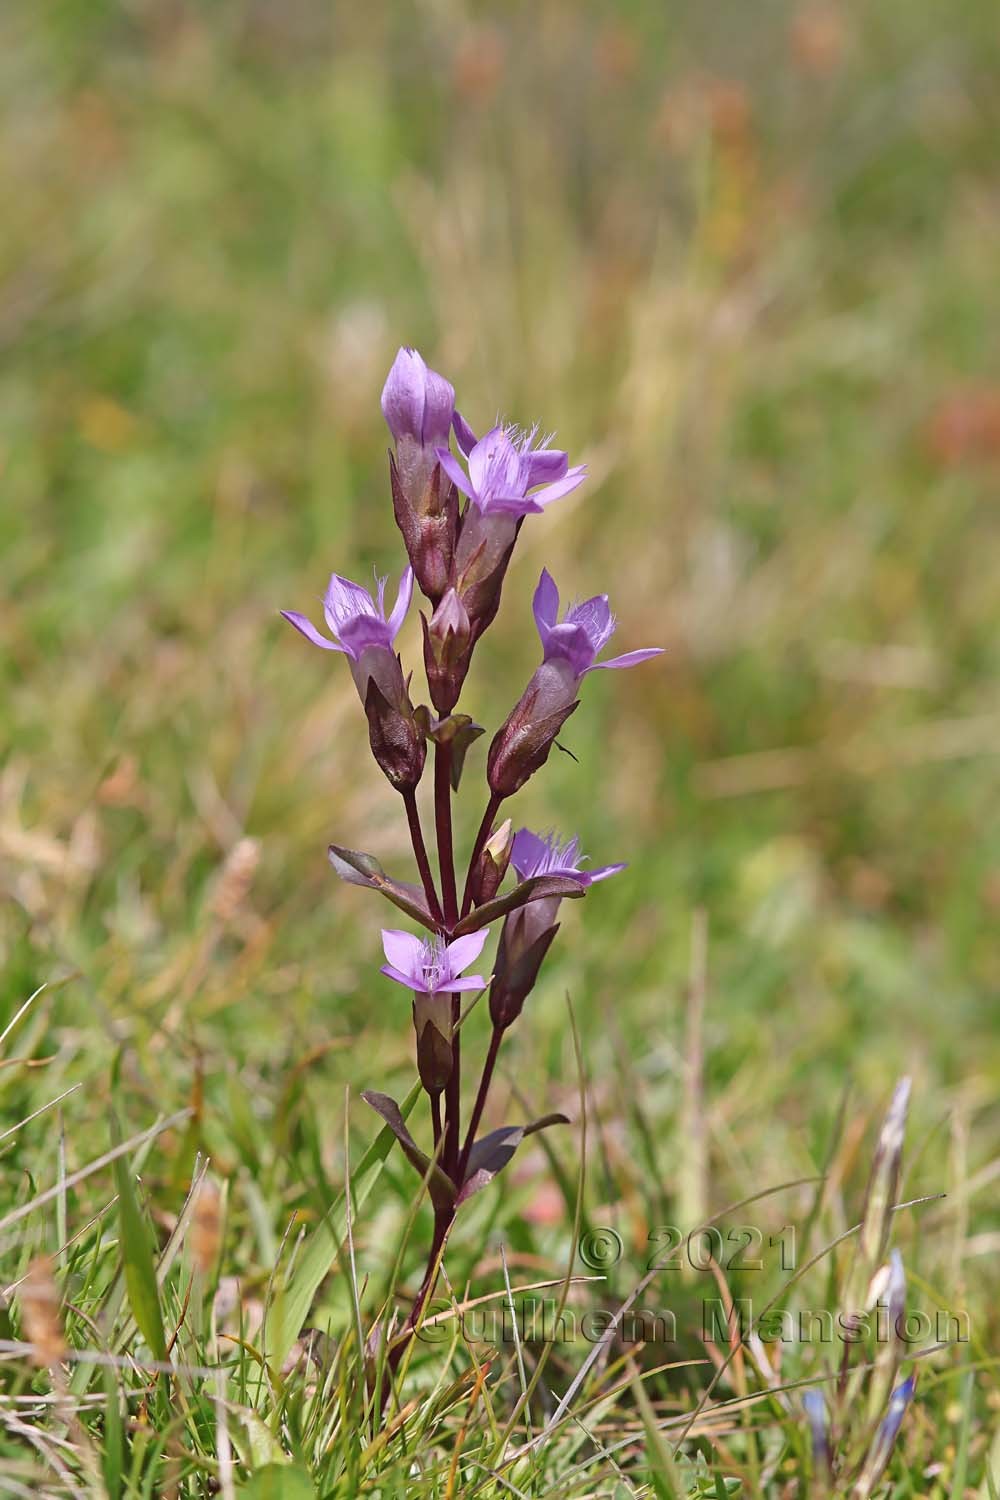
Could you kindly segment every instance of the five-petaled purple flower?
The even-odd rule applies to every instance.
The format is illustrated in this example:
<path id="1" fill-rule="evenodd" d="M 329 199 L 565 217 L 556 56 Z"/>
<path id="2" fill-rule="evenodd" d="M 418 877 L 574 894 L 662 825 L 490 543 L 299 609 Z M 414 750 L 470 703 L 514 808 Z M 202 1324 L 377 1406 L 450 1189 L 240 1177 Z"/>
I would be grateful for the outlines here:
<path id="1" fill-rule="evenodd" d="M 543 569 L 533 600 L 533 612 L 543 648 L 544 662 L 565 661 L 578 681 L 591 670 L 626 668 L 661 654 L 663 648 L 642 648 L 599 663 L 596 658 L 614 633 L 617 623 L 608 603 L 608 595 L 602 594 L 569 606 L 561 623 L 558 619 L 560 598 L 558 588 L 548 571 Z"/>
<path id="2" fill-rule="evenodd" d="M 479 975 L 458 976 L 480 955 L 488 934 L 487 928 L 448 942 L 439 935 L 424 940 L 404 930 L 382 930 L 383 946 L 387 962 L 381 969 L 382 974 L 413 990 L 413 1019 L 416 1036 L 418 1070 L 424 1086 L 433 1096 L 447 1086 L 453 1070 L 453 1040 L 456 1002 L 452 997 L 463 991 L 484 989 L 486 981 Z"/>
<path id="3" fill-rule="evenodd" d="M 371 648 L 391 650 L 407 613 L 412 596 L 413 572 L 409 565 L 402 574 L 395 604 L 389 617 L 385 613 L 385 597 L 386 577 L 377 578 L 377 602 L 366 588 L 333 573 L 323 602 L 324 617 L 334 639 L 327 638 L 302 614 L 282 609 L 281 614 L 314 644 L 324 649 L 343 652 L 354 662 L 358 662 L 365 651 Z"/>
<path id="4" fill-rule="evenodd" d="M 454 430 L 460 448 L 467 458 L 468 474 L 446 446 L 437 448 L 438 460 L 456 487 L 471 500 L 481 514 L 502 513 L 518 518 L 531 513 L 540 513 L 547 504 L 569 493 L 583 482 L 587 473 L 585 465 L 569 467 L 567 453 L 535 445 L 538 434 L 537 426 L 524 433 L 513 425 L 497 425 L 479 440 L 457 411 L 454 417 Z"/>
<path id="5" fill-rule="evenodd" d="M 627 867 L 623 862 L 587 869 L 580 868 L 585 855 L 581 857 L 579 839 L 575 837 L 563 842 L 553 833 L 540 835 L 522 827 L 515 836 L 510 860 L 521 880 L 542 876 L 559 876 L 574 880 L 584 888 L 618 873 Z"/>
<path id="6" fill-rule="evenodd" d="M 324 601 L 324 617 L 334 639 L 327 638 L 300 612 L 280 611 L 307 639 L 320 648 L 345 654 L 368 719 L 372 753 L 391 783 L 401 791 L 415 786 L 421 777 L 426 752 L 422 736 L 415 722 L 401 665 L 393 647 L 411 601 L 414 571 L 409 566 L 403 572 L 395 605 L 387 618 L 385 611 L 385 577 L 377 580 L 377 603 L 368 590 L 336 574 L 332 575 Z"/>
<path id="7" fill-rule="evenodd" d="M 445 445 L 435 450 L 442 470 L 451 482 L 451 494 L 460 491 L 470 500 L 462 516 L 454 551 L 452 579 L 470 617 L 472 645 L 495 616 L 505 573 L 518 531 L 526 515 L 542 511 L 548 504 L 575 489 L 587 475 L 584 465 L 570 467 L 566 452 L 536 445 L 538 427 L 525 432 L 511 426 L 496 426 L 479 441 L 457 411 L 453 423 L 459 447 L 467 458 L 467 472 Z"/>
<path id="8" fill-rule="evenodd" d="M 488 759 L 488 783 L 496 796 L 510 797 L 546 760 L 557 733 L 578 704 L 577 693 L 583 677 L 596 668 L 623 669 L 661 654 L 662 648 L 643 648 L 599 663 L 596 658 L 615 631 L 615 620 L 604 594 L 571 606 L 559 622 L 559 592 L 550 574 L 544 569 L 533 599 L 533 610 L 543 648 L 543 659 L 519 701 L 492 741 Z"/>
<path id="9" fill-rule="evenodd" d="M 482 989 L 486 982 L 478 975 L 459 977 L 466 968 L 479 957 L 488 936 L 488 929 L 482 929 L 448 943 L 436 935 L 425 940 L 405 931 L 390 929 L 381 932 L 386 961 L 381 970 L 384 975 L 421 994 L 432 995 Z"/>
<path id="10" fill-rule="evenodd" d="M 507 915 L 501 933 L 490 996 L 490 1013 L 495 1025 L 505 1029 L 516 1019 L 535 983 L 541 965 L 557 930 L 557 917 L 562 897 L 555 895 L 530 900 Z M 555 834 L 539 835 L 523 827 L 514 837 L 510 861 L 521 880 L 544 877 L 559 877 L 573 881 L 584 890 L 626 868 L 622 862 L 587 870 L 582 868 L 579 840 L 575 837 L 563 842 Z"/>

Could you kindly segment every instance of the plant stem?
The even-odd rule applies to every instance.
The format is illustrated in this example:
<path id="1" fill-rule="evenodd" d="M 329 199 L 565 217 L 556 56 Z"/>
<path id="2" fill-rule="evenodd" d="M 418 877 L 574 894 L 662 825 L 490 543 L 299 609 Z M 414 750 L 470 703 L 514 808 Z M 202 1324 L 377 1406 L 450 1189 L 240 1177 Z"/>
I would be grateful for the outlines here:
<path id="1" fill-rule="evenodd" d="M 446 1108 L 445 1143 L 443 1155 L 443 1169 L 457 1183 L 457 1172 L 460 1144 L 461 1037 L 458 1023 L 460 1016 L 460 1001 L 458 995 L 453 995 L 451 1005 L 452 1039 L 452 1071 L 445 1090 Z"/>
<path id="2" fill-rule="evenodd" d="M 476 1132 L 480 1123 L 491 1083 L 503 1034 L 504 1028 L 494 1026 L 491 1036 L 480 1082 L 457 1172 L 457 1181 L 459 1185 L 464 1179 Z"/>
<path id="3" fill-rule="evenodd" d="M 465 885 L 461 913 L 462 917 L 467 916 L 472 904 L 472 877 L 484 845 L 489 837 L 494 820 L 503 800 L 502 795 L 492 792 L 474 844 Z"/>
<path id="4" fill-rule="evenodd" d="M 429 1093 L 434 1148 L 437 1154 L 440 1141 L 442 1128 L 441 1115 L 440 1092 Z"/>
<path id="5" fill-rule="evenodd" d="M 439 1258 L 450 1227 L 454 1220 L 454 1209 L 435 1214 L 434 1232 L 424 1277 L 412 1307 L 397 1341 L 389 1353 L 389 1367 L 394 1373 L 413 1336 L 422 1311 L 437 1279 Z"/>
<path id="6" fill-rule="evenodd" d="M 452 757 L 450 744 L 437 743 L 435 747 L 434 779 L 436 836 L 445 922 L 449 929 L 458 922 L 458 906 L 453 846 L 451 798 L 451 767 Z"/>
<path id="7" fill-rule="evenodd" d="M 443 925 L 443 915 L 434 884 L 433 877 L 423 837 L 414 789 L 408 789 L 401 792 L 405 807 L 414 855 L 427 901 L 430 915 L 439 926 Z"/>

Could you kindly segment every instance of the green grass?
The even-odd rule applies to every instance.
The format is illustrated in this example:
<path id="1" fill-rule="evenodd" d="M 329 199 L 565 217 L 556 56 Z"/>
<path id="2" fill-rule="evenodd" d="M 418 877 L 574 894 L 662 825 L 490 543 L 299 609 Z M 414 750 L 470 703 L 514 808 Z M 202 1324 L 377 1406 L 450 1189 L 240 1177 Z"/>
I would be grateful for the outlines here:
<path id="1" fill-rule="evenodd" d="M 276 611 L 310 607 L 330 572 L 399 571 L 377 394 L 397 344 L 414 341 L 454 381 L 469 419 L 539 420 L 592 469 L 587 486 L 523 531 L 498 620 L 478 652 L 468 711 L 495 726 L 535 665 L 529 596 L 544 562 L 569 596 L 609 590 L 623 648 L 661 642 L 669 654 L 643 673 L 596 674 L 553 762 L 517 799 L 518 820 L 576 830 L 596 860 L 629 859 L 629 872 L 569 908 L 542 983 L 506 1046 L 490 1124 L 564 1110 L 575 1124 L 539 1140 L 461 1218 L 444 1260 L 456 1299 L 506 1293 L 501 1244 L 513 1289 L 578 1273 L 573 1225 L 614 1227 L 624 1247 L 606 1282 L 570 1288 L 572 1310 L 615 1309 L 646 1272 L 650 1234 L 826 1170 L 827 1184 L 786 1188 L 722 1219 L 776 1236 L 794 1224 L 800 1265 L 858 1221 L 878 1123 L 898 1075 L 914 1077 L 903 1196 L 949 1195 L 895 1216 L 912 1308 L 967 1310 L 972 1339 L 928 1356 L 883 1489 L 891 1496 L 988 1496 L 999 1482 L 995 1186 L 1000 1144 L 998 1033 L 1000 551 L 996 22 L 988 4 L 708 7 L 545 0 L 536 6 L 15 4 L 0 17 L 0 486 L 0 1028 L 44 984 L 0 1051 L 0 1291 L 50 1254 L 69 1360 L 41 1369 L 27 1358 L 22 1290 L 0 1309 L 0 1493 L 125 1495 L 582 1495 L 808 1494 L 808 1428 L 745 1354 L 722 1375 L 686 1441 L 673 1450 L 714 1373 L 698 1331 L 713 1276 L 671 1268 L 655 1277 L 643 1303 L 677 1315 L 677 1343 L 614 1351 L 588 1373 L 556 1431 L 507 1468 L 500 1462 L 540 1433 L 594 1345 L 557 1341 L 529 1402 L 506 1431 L 541 1348 L 426 1340 L 413 1347 L 401 1422 L 385 1440 L 365 1413 L 356 1334 L 417 1289 L 431 1224 L 410 1170 L 357 1096 L 367 1087 L 405 1097 L 414 1076 L 407 1005 L 379 975 L 379 899 L 335 882 L 324 855 L 331 838 L 412 877 L 398 800 L 363 754 L 363 725 L 349 675 L 295 638 Z M 287 1370 L 262 1368 L 258 1340 L 263 1314 L 331 1338 Z M 847 1245 L 822 1258 L 785 1294 L 796 1310 L 838 1307 Z M 208 1162 L 222 1240 L 199 1266 L 192 1185 Z M 772 1246 L 759 1273 L 732 1273 L 733 1292 L 762 1307 L 791 1277 Z M 457 836 L 467 851 L 484 802 L 482 745 L 468 760 Z M 782 1347 L 780 1381 L 819 1380 L 830 1351 L 799 1340 Z M 688 977 L 703 911 L 708 925 L 703 1037 L 695 1047 Z M 358 1198 L 351 1253 L 326 1234 L 350 1173 Z M 580 1033 L 588 1123 L 585 1184 L 577 1197 L 583 1108 L 566 992 Z M 119 1133 L 145 1143 L 60 1190 L 113 1148 Z M 161 1322 L 178 1375 L 150 1371 Z M 466 1047 L 485 1045 L 485 1019 L 472 1014 Z"/>

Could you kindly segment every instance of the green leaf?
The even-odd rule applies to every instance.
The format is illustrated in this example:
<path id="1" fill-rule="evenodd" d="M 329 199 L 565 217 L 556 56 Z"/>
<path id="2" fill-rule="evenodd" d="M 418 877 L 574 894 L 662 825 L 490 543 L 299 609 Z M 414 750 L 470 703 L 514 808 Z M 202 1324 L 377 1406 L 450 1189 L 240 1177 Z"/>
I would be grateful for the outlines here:
<path id="1" fill-rule="evenodd" d="M 250 1500 L 315 1500 L 316 1491 L 310 1475 L 301 1467 L 275 1463 L 270 1463 L 254 1473 L 238 1493 Z"/>
<path id="2" fill-rule="evenodd" d="M 279 1289 L 267 1316 L 262 1341 L 270 1367 L 281 1368 L 302 1328 L 319 1286 L 337 1260 L 346 1237 L 346 1197 L 342 1192 L 318 1225 L 299 1256 L 291 1280 Z M 353 1205 L 355 1214 L 362 1207 L 378 1179 L 396 1137 L 392 1129 L 386 1124 L 369 1148 L 351 1177 Z M 404 1121 L 411 1112 L 421 1092 L 421 1085 L 417 1081 L 399 1108 Z"/>
<path id="3" fill-rule="evenodd" d="M 101 1457 L 103 1477 L 109 1500 L 118 1500 L 122 1493 L 123 1425 L 119 1391 L 114 1371 L 110 1366 L 105 1366 L 103 1372 L 105 1407 L 104 1428 Z"/>
<path id="4" fill-rule="evenodd" d="M 123 1267 L 128 1300 L 133 1317 L 154 1358 L 160 1362 L 167 1359 L 166 1340 L 156 1277 L 152 1239 L 136 1195 L 131 1171 L 123 1155 L 115 1160 L 114 1166 Z"/>
<path id="5" fill-rule="evenodd" d="M 656 1416 L 639 1372 L 634 1370 L 630 1383 L 638 1405 L 646 1437 L 645 1455 L 649 1468 L 652 1487 L 659 1500 L 683 1500 L 686 1488 L 680 1475 L 668 1440 L 658 1425 Z"/>

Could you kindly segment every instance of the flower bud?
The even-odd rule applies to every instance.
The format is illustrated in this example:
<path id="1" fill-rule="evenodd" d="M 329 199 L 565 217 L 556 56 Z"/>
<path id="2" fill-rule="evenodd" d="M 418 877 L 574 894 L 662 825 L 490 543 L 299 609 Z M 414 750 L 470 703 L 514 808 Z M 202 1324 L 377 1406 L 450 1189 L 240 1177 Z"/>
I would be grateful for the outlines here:
<path id="1" fill-rule="evenodd" d="M 494 737 L 490 747 L 487 767 L 488 783 L 494 794 L 504 797 L 512 796 L 546 760 L 561 727 L 579 705 L 575 695 L 578 679 L 563 661 L 555 660 L 541 664 L 520 700 Z"/>
<path id="2" fill-rule="evenodd" d="M 429 369 L 417 351 L 404 348 L 398 352 L 382 392 L 382 410 L 395 442 L 395 454 L 389 463 L 394 512 L 417 580 L 424 593 L 436 604 L 448 586 L 458 521 L 458 498 L 453 482 L 440 468 L 436 448 L 448 442 L 454 407 L 454 389 L 441 375 Z"/>
<path id="3" fill-rule="evenodd" d="M 440 601 L 429 622 L 421 615 L 424 633 L 424 660 L 431 698 L 437 712 L 444 716 L 450 714 L 459 697 L 471 656 L 469 615 L 454 588 L 449 588 Z"/>
<path id="4" fill-rule="evenodd" d="M 510 861 L 514 840 L 512 821 L 508 817 L 484 844 L 472 873 L 471 892 L 475 906 L 479 906 L 493 899 L 506 873 Z"/>

